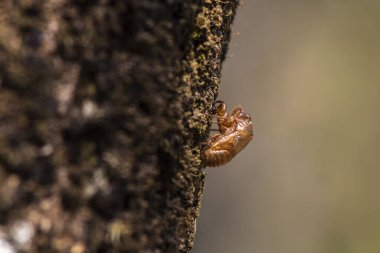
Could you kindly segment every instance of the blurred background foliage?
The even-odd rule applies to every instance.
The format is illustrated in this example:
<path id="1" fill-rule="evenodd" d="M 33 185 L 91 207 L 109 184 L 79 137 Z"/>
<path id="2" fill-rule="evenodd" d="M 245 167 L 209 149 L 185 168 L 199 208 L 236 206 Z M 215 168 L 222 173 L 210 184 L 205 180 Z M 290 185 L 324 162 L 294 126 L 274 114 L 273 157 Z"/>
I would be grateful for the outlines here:
<path id="1" fill-rule="evenodd" d="M 230 58 L 225 62 L 219 96 L 231 107 L 235 104 L 241 104 L 253 115 L 255 122 L 255 140 L 231 162 L 224 167 L 207 169 L 206 185 L 193 253 L 227 252 L 251 253 L 380 253 L 380 29 L 380 0 L 246 0 L 239 9 L 234 25 L 234 33 L 229 50 Z"/>

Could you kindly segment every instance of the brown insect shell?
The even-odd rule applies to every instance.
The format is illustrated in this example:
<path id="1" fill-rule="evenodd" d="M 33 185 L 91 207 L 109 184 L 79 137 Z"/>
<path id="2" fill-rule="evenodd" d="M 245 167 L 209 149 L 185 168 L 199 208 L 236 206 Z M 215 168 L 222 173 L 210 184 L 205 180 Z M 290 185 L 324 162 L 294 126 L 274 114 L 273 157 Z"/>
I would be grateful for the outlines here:
<path id="1" fill-rule="evenodd" d="M 243 148 L 247 146 L 249 142 L 253 139 L 253 127 L 252 123 L 251 118 L 241 107 L 236 107 L 231 114 L 231 117 L 221 119 L 220 125 L 219 127 L 223 133 L 214 137 L 217 137 L 209 141 L 209 148 L 204 152 L 203 157 L 204 162 L 206 166 L 214 167 L 223 165 L 227 163 L 240 152 Z M 225 124 L 230 125 L 229 128 L 225 128 Z"/>

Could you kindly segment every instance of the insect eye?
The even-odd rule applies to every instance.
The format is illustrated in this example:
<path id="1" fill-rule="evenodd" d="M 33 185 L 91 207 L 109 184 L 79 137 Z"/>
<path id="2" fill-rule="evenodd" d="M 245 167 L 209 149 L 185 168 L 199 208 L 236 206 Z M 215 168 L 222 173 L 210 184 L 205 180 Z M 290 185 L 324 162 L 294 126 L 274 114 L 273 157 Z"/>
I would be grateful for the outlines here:
<path id="1" fill-rule="evenodd" d="M 251 120 L 251 118 L 249 114 L 245 112 L 241 112 L 239 115 L 239 117 L 240 119 Z"/>
<path id="2" fill-rule="evenodd" d="M 226 109 L 225 104 L 217 104 L 215 108 L 216 108 L 216 112 L 219 114 L 223 114 L 224 113 Z"/>

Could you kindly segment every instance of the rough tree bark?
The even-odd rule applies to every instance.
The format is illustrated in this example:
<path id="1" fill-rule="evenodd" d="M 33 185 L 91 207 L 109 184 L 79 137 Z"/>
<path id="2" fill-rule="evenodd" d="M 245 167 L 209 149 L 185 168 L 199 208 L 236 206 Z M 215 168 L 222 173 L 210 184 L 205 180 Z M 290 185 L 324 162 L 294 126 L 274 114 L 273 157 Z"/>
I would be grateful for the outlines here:
<path id="1" fill-rule="evenodd" d="M 78 0 L 1 0 L 0 5 L 0 248 L 13 252 L 188 252 L 193 245 L 196 219 L 198 215 L 205 176 L 200 159 L 202 144 L 208 137 L 212 107 L 217 95 L 222 62 L 225 56 L 232 22 L 238 2 L 234 0 L 123 0 L 100 0 L 94 1 Z"/>

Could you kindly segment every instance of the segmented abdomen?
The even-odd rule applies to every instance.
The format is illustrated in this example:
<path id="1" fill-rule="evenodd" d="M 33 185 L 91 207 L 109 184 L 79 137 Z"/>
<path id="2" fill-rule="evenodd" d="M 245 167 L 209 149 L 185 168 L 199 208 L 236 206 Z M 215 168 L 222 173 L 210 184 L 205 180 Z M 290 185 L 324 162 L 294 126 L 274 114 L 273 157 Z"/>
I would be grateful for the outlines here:
<path id="1" fill-rule="evenodd" d="M 234 156 L 232 153 L 226 150 L 216 150 L 208 149 L 204 152 L 203 157 L 203 162 L 204 162 L 206 166 L 214 167 L 223 165 L 229 162 Z"/>

